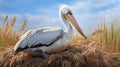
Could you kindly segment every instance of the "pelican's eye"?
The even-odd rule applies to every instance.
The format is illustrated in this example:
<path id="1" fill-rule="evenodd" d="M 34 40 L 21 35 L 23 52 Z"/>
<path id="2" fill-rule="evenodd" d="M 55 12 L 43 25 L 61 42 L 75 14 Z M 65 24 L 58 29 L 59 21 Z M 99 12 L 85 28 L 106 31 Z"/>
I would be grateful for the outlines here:
<path id="1" fill-rule="evenodd" d="M 67 15 L 68 14 L 72 15 L 72 12 L 71 11 L 68 11 Z"/>

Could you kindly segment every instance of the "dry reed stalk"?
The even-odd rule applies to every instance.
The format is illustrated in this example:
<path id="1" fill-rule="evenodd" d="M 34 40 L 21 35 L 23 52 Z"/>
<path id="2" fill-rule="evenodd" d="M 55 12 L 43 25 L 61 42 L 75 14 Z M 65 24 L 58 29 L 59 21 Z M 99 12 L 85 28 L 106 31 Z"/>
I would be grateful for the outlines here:
<path id="1" fill-rule="evenodd" d="M 25 21 L 21 24 L 20 31 L 23 31 L 25 28 L 27 21 L 28 20 L 23 20 Z"/>
<path id="2" fill-rule="evenodd" d="M 6 23 L 8 18 L 8 15 L 6 15 L 4 19 L 4 23 Z"/>
<path id="3" fill-rule="evenodd" d="M 9 25 L 11 29 L 12 29 L 16 21 L 16 16 L 14 16 L 11 21 Z"/>

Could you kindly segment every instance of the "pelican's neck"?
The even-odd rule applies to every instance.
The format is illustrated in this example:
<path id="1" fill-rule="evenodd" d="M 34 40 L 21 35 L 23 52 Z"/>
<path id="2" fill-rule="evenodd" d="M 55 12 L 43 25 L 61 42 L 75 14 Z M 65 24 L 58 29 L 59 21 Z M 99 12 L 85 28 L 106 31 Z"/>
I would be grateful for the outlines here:
<path id="1" fill-rule="evenodd" d="M 62 14 L 60 11 L 59 16 L 65 28 L 65 32 L 71 32 L 71 34 L 73 30 L 71 24 L 66 20 L 65 19 Z"/>

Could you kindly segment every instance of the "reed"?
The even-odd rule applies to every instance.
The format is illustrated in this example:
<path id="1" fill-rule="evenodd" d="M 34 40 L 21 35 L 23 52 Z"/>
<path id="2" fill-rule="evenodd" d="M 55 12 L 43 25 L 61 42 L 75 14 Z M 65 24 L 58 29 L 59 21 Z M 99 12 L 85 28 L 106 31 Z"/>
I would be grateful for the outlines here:
<path id="1" fill-rule="evenodd" d="M 99 30 L 103 31 L 102 32 L 102 33 L 97 30 L 96 29 L 96 33 L 95 31 L 92 35 L 96 37 L 92 38 L 96 41 L 103 43 L 103 44 L 108 46 L 109 47 L 113 50 L 118 51 L 120 51 L 120 19 L 116 19 L 112 21 L 111 20 L 110 24 L 109 24 L 105 22 L 100 25 L 99 26 Z"/>
<path id="2" fill-rule="evenodd" d="M 19 30 L 14 30 L 14 26 L 16 22 L 16 16 L 13 17 L 9 23 L 8 20 L 8 16 L 9 15 L 5 16 L 3 24 L 0 25 L 0 48 L 4 47 L 8 47 L 14 45 L 15 45 L 15 44 L 18 40 L 20 33 L 20 31 L 23 32 L 26 25 L 27 20 L 26 22 L 26 20 L 22 23 L 20 28 L 17 29 Z"/>

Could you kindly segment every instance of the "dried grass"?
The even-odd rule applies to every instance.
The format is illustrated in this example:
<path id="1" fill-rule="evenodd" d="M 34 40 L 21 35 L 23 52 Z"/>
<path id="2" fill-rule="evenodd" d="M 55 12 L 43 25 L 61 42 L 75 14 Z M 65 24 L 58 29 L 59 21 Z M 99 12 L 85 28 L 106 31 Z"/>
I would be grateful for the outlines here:
<path id="1" fill-rule="evenodd" d="M 28 21 L 25 20 L 22 24 L 19 30 L 19 27 L 18 30 L 17 28 L 15 32 L 14 27 L 16 21 L 16 17 L 15 15 L 9 23 L 8 20 L 8 16 L 9 15 L 5 16 L 4 20 L 3 25 L 0 25 L 0 48 L 4 47 L 8 47 L 15 44 L 18 40 L 20 33 L 22 34 L 24 31 L 24 27 L 25 29 L 26 23 Z"/>
<path id="2" fill-rule="evenodd" d="M 105 21 L 102 25 L 101 23 L 99 30 L 96 30 L 94 33 L 93 31 L 92 37 L 94 38 L 90 38 L 93 39 L 95 41 L 101 42 L 102 43 L 112 48 L 111 49 L 111 50 L 120 51 L 120 20 L 119 22 L 120 18 L 119 18 L 117 19 L 116 19 L 110 22 L 110 24 L 107 24 Z M 94 36 L 95 37 L 93 37 L 93 36 Z"/>
<path id="3" fill-rule="evenodd" d="M 1 53 L 0 60 L 0 67 L 2 66 L 3 67 L 120 67 L 120 53 L 113 53 L 105 52 L 104 48 L 103 48 L 102 44 L 95 42 L 89 42 L 89 46 L 87 42 L 86 44 L 85 42 L 81 44 L 81 42 L 78 42 L 71 46 L 66 50 L 60 53 L 56 54 L 52 54 L 48 59 L 41 61 L 35 61 L 31 55 L 23 56 L 23 53 L 22 52 L 14 56 L 11 50 L 11 48 L 7 49 Z"/>

